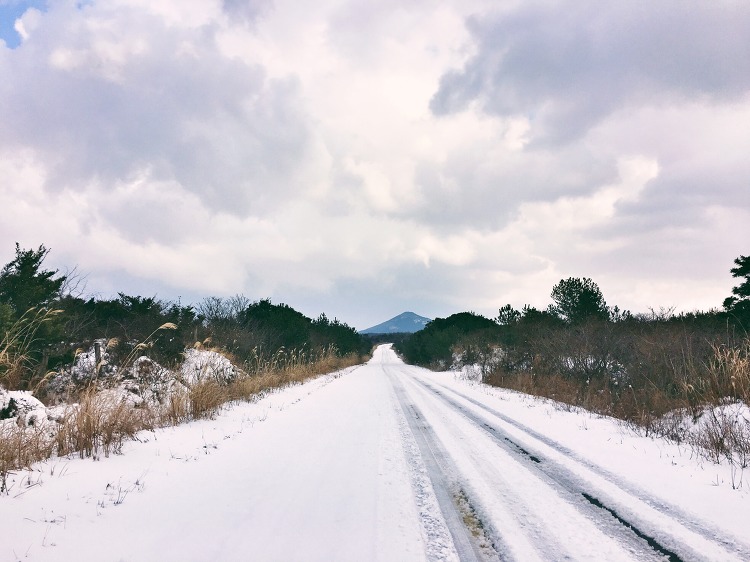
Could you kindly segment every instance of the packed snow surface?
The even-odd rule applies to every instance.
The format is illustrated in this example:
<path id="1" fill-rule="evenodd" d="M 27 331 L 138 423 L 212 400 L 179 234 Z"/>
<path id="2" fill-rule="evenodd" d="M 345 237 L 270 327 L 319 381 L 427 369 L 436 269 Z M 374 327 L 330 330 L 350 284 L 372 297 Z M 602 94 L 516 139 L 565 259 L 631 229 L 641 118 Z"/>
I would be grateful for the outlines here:
<path id="1" fill-rule="evenodd" d="M 403 364 L 388 346 L 380 346 L 368 364 L 275 392 L 253 403 L 230 406 L 215 419 L 140 434 L 138 441 L 127 444 L 122 454 L 98 460 L 57 458 L 10 476 L 7 495 L 0 497 L 0 560 L 159 561 L 254 560 L 598 560 L 750 560 L 750 499 L 742 471 L 696 459 L 690 449 L 632 434 L 618 422 L 463 379 L 457 372 L 435 373 Z"/>

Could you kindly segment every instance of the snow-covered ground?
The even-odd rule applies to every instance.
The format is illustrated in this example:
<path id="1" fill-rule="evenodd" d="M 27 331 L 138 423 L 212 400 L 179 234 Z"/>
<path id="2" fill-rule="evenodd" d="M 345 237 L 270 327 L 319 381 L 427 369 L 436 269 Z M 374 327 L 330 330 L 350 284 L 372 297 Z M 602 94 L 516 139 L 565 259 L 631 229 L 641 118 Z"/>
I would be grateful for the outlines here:
<path id="1" fill-rule="evenodd" d="M 228 407 L 217 419 L 143 433 L 119 455 L 100 460 L 54 459 L 11 477 L 9 494 L 0 498 L 0 560 L 163 561 L 246 560 L 650 560 L 750 560 L 750 489 L 739 472 L 695 458 L 688 448 L 634 435 L 613 420 L 558 408 L 551 403 L 467 381 L 453 373 L 435 373 L 402 364 L 388 346 L 380 346 L 369 364 L 272 393 L 256 403 Z"/>

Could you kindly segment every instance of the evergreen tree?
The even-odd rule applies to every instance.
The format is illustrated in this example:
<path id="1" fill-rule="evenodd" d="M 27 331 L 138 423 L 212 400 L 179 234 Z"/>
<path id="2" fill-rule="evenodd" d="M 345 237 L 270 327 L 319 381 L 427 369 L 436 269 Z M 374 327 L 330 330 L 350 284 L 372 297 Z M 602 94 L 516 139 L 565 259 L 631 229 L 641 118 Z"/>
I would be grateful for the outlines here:
<path id="1" fill-rule="evenodd" d="M 59 271 L 42 270 L 42 263 L 50 251 L 41 244 L 37 250 L 22 250 L 17 242 L 15 259 L 6 265 L 0 273 L 0 303 L 10 306 L 18 318 L 30 309 L 48 306 L 59 294 L 66 277 L 62 276 L 55 277 Z"/>
<path id="2" fill-rule="evenodd" d="M 732 291 L 733 295 L 725 299 L 723 303 L 724 308 L 742 322 L 746 323 L 750 322 L 750 256 L 741 256 L 734 260 L 736 266 L 730 270 L 733 277 L 739 279 L 745 278 L 739 285 L 733 287 Z"/>
<path id="3" fill-rule="evenodd" d="M 570 324 L 576 324 L 590 319 L 609 320 L 609 311 L 601 291 L 596 283 L 589 278 L 569 278 L 561 281 L 553 287 L 551 296 L 555 304 L 550 306 L 549 311 Z"/>

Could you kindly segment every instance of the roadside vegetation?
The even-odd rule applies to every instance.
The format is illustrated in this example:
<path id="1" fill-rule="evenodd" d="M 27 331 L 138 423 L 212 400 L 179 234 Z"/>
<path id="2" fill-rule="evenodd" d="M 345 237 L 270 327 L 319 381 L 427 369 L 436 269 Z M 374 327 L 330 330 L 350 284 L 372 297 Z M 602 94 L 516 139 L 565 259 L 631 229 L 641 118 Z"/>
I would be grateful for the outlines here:
<path id="1" fill-rule="evenodd" d="M 114 300 L 83 296 L 82 280 L 75 270 L 66 274 L 43 268 L 48 248 L 25 250 L 16 245 L 16 257 L 0 271 L 0 492 L 4 491 L 8 473 L 52 456 L 76 454 L 95 458 L 120 452 L 124 442 L 143 430 L 213 416 L 228 402 L 254 399 L 271 390 L 363 362 L 372 345 L 351 327 L 324 314 L 313 320 L 285 304 L 274 304 L 268 299 L 253 302 L 240 294 L 230 298 L 208 297 L 195 306 L 121 293 Z"/>
<path id="2" fill-rule="evenodd" d="M 596 283 L 588 278 L 562 279 L 551 291 L 552 304 L 542 311 L 528 305 L 518 309 L 506 304 L 492 320 L 467 311 L 431 322 L 426 328 L 396 344 L 396 349 L 406 361 L 434 369 L 459 369 L 492 385 L 552 399 L 563 405 L 574 406 L 624 420 L 629 426 L 644 434 L 662 437 L 692 446 L 698 453 L 716 462 L 724 460 L 743 470 L 750 461 L 750 305 L 750 257 L 740 255 L 730 273 L 739 282 L 721 308 L 704 312 L 676 313 L 665 308 L 644 314 L 635 314 L 608 305 Z"/>

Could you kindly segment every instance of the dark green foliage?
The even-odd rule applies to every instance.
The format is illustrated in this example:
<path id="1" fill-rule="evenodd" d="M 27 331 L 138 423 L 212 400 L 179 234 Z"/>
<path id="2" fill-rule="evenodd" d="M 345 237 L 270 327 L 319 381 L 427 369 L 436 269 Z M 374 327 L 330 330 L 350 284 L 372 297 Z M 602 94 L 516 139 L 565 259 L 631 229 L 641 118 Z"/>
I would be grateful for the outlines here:
<path id="1" fill-rule="evenodd" d="M 37 250 L 24 250 L 16 242 L 14 259 L 4 266 L 0 274 L 0 339 L 16 327 L 27 326 L 22 338 L 26 368 L 20 382 L 21 387 L 26 388 L 33 378 L 44 376 L 51 357 L 56 355 L 63 332 L 61 323 L 56 316 L 44 314 L 55 307 L 66 279 L 65 275 L 58 275 L 58 271 L 44 270 L 42 267 L 49 250 L 41 244 Z M 47 317 L 45 322 L 37 323 L 33 320 L 42 316 Z"/>
<path id="2" fill-rule="evenodd" d="M 509 304 L 500 309 L 500 318 L 514 318 L 514 322 L 502 324 L 500 330 L 500 338 L 495 342 L 505 350 L 498 362 L 505 370 L 514 371 L 530 368 L 537 354 L 533 343 L 546 334 L 564 327 L 565 323 L 557 316 L 546 310 L 539 310 L 529 305 L 525 305 L 521 311 L 514 310 Z"/>
<path id="3" fill-rule="evenodd" d="M 221 348 L 234 354 L 242 361 L 260 357 L 271 358 L 282 348 L 309 357 L 321 351 L 335 349 L 338 354 L 367 354 L 371 344 L 351 327 L 337 319 L 329 320 L 323 313 L 314 321 L 285 304 L 274 305 L 269 299 L 252 302 L 241 295 L 225 299 L 214 297 L 206 299 L 196 308 L 151 297 L 132 296 L 122 293 L 113 299 L 83 298 L 60 294 L 66 277 L 41 268 L 48 251 L 43 245 L 36 250 L 23 250 L 16 244 L 16 257 L 0 271 L 0 337 L 8 334 L 30 308 L 54 307 L 58 311 L 42 324 L 35 327 L 24 352 L 24 363 L 32 366 L 24 370 L 23 377 L 15 377 L 12 387 L 27 388 L 43 378 L 47 371 L 73 363 L 77 349 L 89 349 L 97 339 L 107 340 L 107 353 L 112 364 L 118 364 L 134 352 L 147 356 L 164 366 L 172 366 L 179 361 L 186 347 L 198 343 L 211 347 Z"/>
<path id="4" fill-rule="evenodd" d="M 22 250 L 17 242 L 15 248 L 15 258 L 5 266 L 0 273 L 0 302 L 11 307 L 18 319 L 31 308 L 37 308 L 48 306 L 53 300 L 59 296 L 60 290 L 65 280 L 65 276 L 56 276 L 59 272 L 48 270 L 41 270 L 42 264 L 49 251 L 42 245 L 36 250 Z"/>
<path id="5" fill-rule="evenodd" d="M 680 371 L 687 377 L 690 363 L 708 362 L 714 345 L 729 343 L 734 337 L 728 332 L 724 315 L 714 311 L 705 313 L 659 314 L 634 316 L 627 312 L 616 311 L 609 320 L 594 316 L 569 324 L 552 313 L 525 306 L 515 324 L 502 326 L 502 337 L 497 341 L 503 351 L 496 367 L 504 374 L 532 372 L 536 375 L 561 376 L 584 387 L 599 379 L 608 391 L 619 392 L 629 384 L 657 386 L 665 392 L 672 392 L 676 383 L 672 374 L 680 363 Z"/>
<path id="6" fill-rule="evenodd" d="M 85 299 L 70 297 L 62 298 L 58 304 L 63 311 L 62 317 L 65 323 L 65 335 L 73 345 L 87 347 L 96 339 L 102 338 L 113 341 L 110 350 L 114 360 L 127 356 L 134 346 L 142 342 L 147 342 L 149 346 L 146 354 L 161 364 L 170 365 L 178 361 L 186 345 L 192 344 L 192 336 L 198 323 L 194 309 L 190 306 L 183 306 L 178 303 L 165 302 L 152 297 L 131 296 L 119 293 L 118 298 L 109 300 Z M 159 330 L 166 323 L 176 324 L 177 329 Z M 67 362 L 72 351 L 70 344 L 67 349 L 67 356 L 61 358 L 61 362 Z"/>
<path id="7" fill-rule="evenodd" d="M 293 349 L 299 349 L 308 344 L 313 321 L 286 304 L 273 305 L 269 299 L 264 299 L 253 303 L 247 307 L 242 318 L 242 325 L 255 334 L 256 339 L 265 350 L 275 350 L 280 348 Z"/>
<path id="8" fill-rule="evenodd" d="M 746 299 L 750 298 L 750 256 L 741 256 L 735 259 L 735 263 L 737 267 L 731 269 L 730 271 L 733 277 L 738 278 L 744 277 L 745 279 L 741 284 L 733 288 L 732 293 L 739 299 Z"/>
<path id="9" fill-rule="evenodd" d="M 738 330 L 729 320 L 731 314 L 738 315 L 743 302 L 749 302 L 750 282 L 736 287 L 734 299 L 725 304 L 732 314 L 715 311 L 674 314 L 670 309 L 644 315 L 633 315 L 616 307 L 608 308 L 597 285 L 589 279 L 570 278 L 557 284 L 552 293 L 555 304 L 542 311 L 528 305 L 518 310 L 509 305 L 502 306 L 494 322 L 468 312 L 433 321 L 423 330 L 403 340 L 396 348 L 408 362 L 439 368 L 476 364 L 487 382 L 550 397 L 636 422 L 647 423 L 673 408 L 688 408 L 698 413 L 709 395 L 734 397 L 734 387 L 718 392 L 711 387 L 711 369 L 716 369 L 717 350 L 736 350 L 747 344 L 745 330 Z M 750 278 L 750 258 L 737 259 L 733 274 Z"/>
<path id="10" fill-rule="evenodd" d="M 512 326 L 516 324 L 521 318 L 521 313 L 517 310 L 513 308 L 509 303 L 500 308 L 499 313 L 496 319 L 497 323 L 503 326 Z"/>
<path id="11" fill-rule="evenodd" d="M 389 343 L 393 344 L 398 349 L 399 344 L 410 337 L 414 332 L 405 332 L 401 333 L 397 332 L 395 333 L 367 334 L 362 334 L 371 347 L 381 344 Z"/>
<path id="12" fill-rule="evenodd" d="M 750 326 L 750 256 L 740 256 L 733 261 L 737 265 L 729 271 L 735 279 L 744 279 L 741 283 L 732 289 L 732 295 L 724 300 L 723 305 L 725 310 L 730 313 L 733 320 L 739 323 L 746 331 Z"/>
<path id="13" fill-rule="evenodd" d="M 357 353 L 365 353 L 367 349 L 366 340 L 351 327 L 337 319 L 329 320 L 325 314 L 321 314 L 315 321 L 285 304 L 274 305 L 268 298 L 253 303 L 246 308 L 243 317 L 243 325 L 253 333 L 258 344 L 267 350 L 272 352 L 279 348 L 318 351 L 333 345 L 340 354 Z"/>
<path id="14" fill-rule="evenodd" d="M 13 308 L 9 305 L 5 303 L 0 303 L 0 334 L 5 334 L 10 328 L 15 320 L 15 316 Z"/>
<path id="15" fill-rule="evenodd" d="M 325 314 L 321 314 L 318 318 L 312 322 L 312 329 L 310 337 L 310 342 L 313 347 L 322 348 L 332 344 L 342 355 L 353 353 L 362 355 L 368 353 L 370 346 L 367 339 L 361 335 L 353 328 L 335 318 L 331 322 Z"/>
<path id="16" fill-rule="evenodd" d="M 259 349 L 265 353 L 273 354 L 277 349 L 319 351 L 332 346 L 341 354 L 355 353 L 359 354 L 366 353 L 369 347 L 364 339 L 351 327 L 337 319 L 329 320 L 325 314 L 321 314 L 316 320 L 312 320 L 286 304 L 273 304 L 268 298 L 251 303 L 237 318 L 241 329 L 233 351 L 241 355 L 248 353 L 252 349 Z M 222 322 L 226 326 L 227 322 L 225 318 Z"/>
<path id="17" fill-rule="evenodd" d="M 436 366 L 444 369 L 452 364 L 454 352 L 460 349 L 464 351 L 474 348 L 483 346 L 499 338 L 500 328 L 494 321 L 472 312 L 463 312 L 444 318 L 437 318 L 428 323 L 424 329 L 412 335 L 396 345 L 396 349 L 409 362 L 414 364 Z"/>
<path id="18" fill-rule="evenodd" d="M 4 408 L 0 409 L 0 420 L 10 419 L 16 416 L 18 412 L 18 409 L 16 401 L 14 398 L 10 398 L 7 405 Z"/>
<path id="19" fill-rule="evenodd" d="M 570 324 L 580 323 L 592 319 L 609 320 L 609 311 L 601 291 L 596 283 L 589 278 L 570 278 L 559 281 L 561 282 L 554 286 L 551 294 L 554 304 L 550 306 L 550 312 L 558 316 Z"/>
<path id="20" fill-rule="evenodd" d="M 200 340 L 207 338 L 211 346 L 223 348 L 243 360 L 251 357 L 269 359 L 280 349 L 310 354 L 334 347 L 339 354 L 343 355 L 351 353 L 364 354 L 370 350 L 370 344 L 352 328 L 336 319 L 330 320 L 322 313 L 316 320 L 312 320 L 286 304 L 273 304 L 269 298 L 253 302 L 240 294 L 227 299 L 213 297 L 206 299 L 197 306 L 200 324 Z"/>

